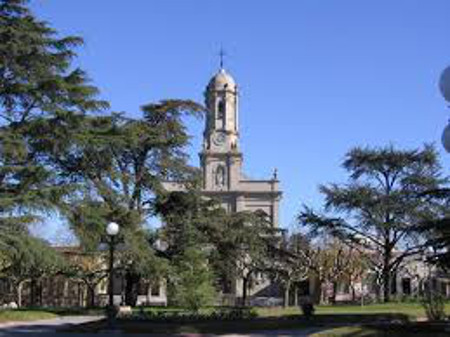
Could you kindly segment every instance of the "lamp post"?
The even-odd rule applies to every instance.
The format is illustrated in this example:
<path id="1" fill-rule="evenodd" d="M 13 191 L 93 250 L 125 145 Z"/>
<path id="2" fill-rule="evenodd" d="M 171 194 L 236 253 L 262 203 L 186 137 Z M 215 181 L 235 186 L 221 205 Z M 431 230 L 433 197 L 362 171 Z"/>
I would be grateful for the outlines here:
<path id="1" fill-rule="evenodd" d="M 109 278 L 108 293 L 109 297 L 108 316 L 111 323 L 114 318 L 114 256 L 116 240 L 116 236 L 118 235 L 120 227 L 117 223 L 112 222 L 107 225 L 106 229 L 106 233 L 109 238 Z"/>
<path id="2" fill-rule="evenodd" d="M 450 102 L 450 67 L 447 67 L 442 73 L 439 82 L 439 88 L 442 95 L 444 99 L 448 102 Z M 447 125 L 444 129 L 441 140 L 443 146 L 447 152 L 450 152 L 450 119 Z"/>

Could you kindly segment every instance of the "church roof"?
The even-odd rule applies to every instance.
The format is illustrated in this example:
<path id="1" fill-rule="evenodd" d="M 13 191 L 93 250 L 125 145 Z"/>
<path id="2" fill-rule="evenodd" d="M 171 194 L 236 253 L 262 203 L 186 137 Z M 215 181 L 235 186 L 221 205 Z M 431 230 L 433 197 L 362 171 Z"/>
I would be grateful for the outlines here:
<path id="1" fill-rule="evenodd" d="M 233 90 L 236 88 L 236 84 L 233 78 L 225 69 L 221 68 L 211 79 L 208 85 L 208 88 L 211 89 L 218 90 L 222 90 L 226 89 Z"/>

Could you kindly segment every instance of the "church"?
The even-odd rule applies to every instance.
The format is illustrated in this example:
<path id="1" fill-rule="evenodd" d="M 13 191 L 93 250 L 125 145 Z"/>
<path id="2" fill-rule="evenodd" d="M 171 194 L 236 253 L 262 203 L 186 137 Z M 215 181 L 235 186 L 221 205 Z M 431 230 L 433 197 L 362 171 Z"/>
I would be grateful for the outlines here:
<path id="1" fill-rule="evenodd" d="M 200 154 L 200 161 L 203 177 L 203 184 L 202 193 L 207 197 L 219 200 L 222 206 L 229 212 L 249 211 L 254 212 L 263 212 L 275 228 L 279 226 L 279 204 L 282 193 L 279 188 L 279 181 L 275 170 L 272 177 L 262 180 L 252 180 L 243 173 L 243 161 L 244 157 L 240 147 L 239 118 L 239 91 L 238 86 L 232 76 L 221 66 L 218 72 L 210 79 L 205 92 L 205 105 L 207 109 L 205 128 L 203 135 L 203 145 Z M 163 185 L 169 191 L 180 190 L 181 186 L 177 183 L 167 182 Z"/>
<path id="2" fill-rule="evenodd" d="M 239 93 L 238 86 L 231 75 L 222 67 L 208 83 L 205 93 L 205 104 L 207 108 L 207 115 L 204 134 L 203 147 L 200 157 L 200 161 L 203 174 L 203 192 L 205 196 L 213 197 L 221 201 L 223 207 L 230 212 L 249 211 L 260 211 L 265 213 L 273 226 L 278 226 L 279 208 L 279 203 L 281 196 L 276 171 L 270 179 L 264 180 L 252 180 L 243 173 L 243 154 L 240 148 L 239 119 Z"/>
<path id="3" fill-rule="evenodd" d="M 282 194 L 280 190 L 276 169 L 270 178 L 261 180 L 252 180 L 243 173 L 243 161 L 244 157 L 240 145 L 239 118 L 239 88 L 232 76 L 221 66 L 219 70 L 210 80 L 204 93 L 206 110 L 207 110 L 202 149 L 199 155 L 202 174 L 202 193 L 205 197 L 217 200 L 226 211 L 231 213 L 245 211 L 262 213 L 274 227 L 279 227 L 279 205 Z M 268 301 L 281 301 L 278 290 L 261 274 L 248 293 L 251 304 L 265 305 Z M 237 279 L 230 298 L 239 299 L 242 295 L 242 281 Z M 182 184 L 174 182 L 165 182 L 164 186 L 167 191 L 178 191 L 183 189 Z"/>

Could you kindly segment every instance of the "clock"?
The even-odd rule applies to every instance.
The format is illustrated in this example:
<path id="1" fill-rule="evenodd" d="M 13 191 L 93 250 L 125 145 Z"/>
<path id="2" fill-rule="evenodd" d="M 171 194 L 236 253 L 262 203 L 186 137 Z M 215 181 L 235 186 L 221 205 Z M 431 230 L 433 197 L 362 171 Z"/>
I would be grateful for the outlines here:
<path id="1" fill-rule="evenodd" d="M 213 140 L 214 144 L 219 145 L 217 146 L 224 144 L 226 139 L 226 138 L 225 134 L 221 133 L 216 133 L 215 135 L 214 133 Z"/>

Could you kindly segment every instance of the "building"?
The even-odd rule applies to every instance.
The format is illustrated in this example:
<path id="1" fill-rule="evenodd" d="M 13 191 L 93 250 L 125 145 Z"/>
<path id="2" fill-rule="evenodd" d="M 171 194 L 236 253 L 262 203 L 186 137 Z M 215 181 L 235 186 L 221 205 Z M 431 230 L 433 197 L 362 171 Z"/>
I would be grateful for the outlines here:
<path id="1" fill-rule="evenodd" d="M 257 212 L 266 216 L 268 221 L 276 228 L 279 224 L 279 205 L 282 194 L 279 187 L 279 182 L 276 169 L 270 179 L 256 180 L 248 178 L 243 171 L 243 161 L 244 157 L 240 145 L 239 118 L 239 88 L 232 76 L 222 67 L 210 80 L 205 91 L 205 105 L 207 110 L 202 149 L 199 155 L 202 174 L 202 193 L 205 197 L 217 200 L 225 210 L 231 213 L 244 211 Z M 250 299 L 262 298 L 279 297 L 279 295 L 262 275 L 248 293 Z M 242 287 L 240 280 L 236 280 L 235 285 L 231 287 L 231 297 L 235 299 L 242 296 Z M 165 182 L 165 188 L 169 191 L 178 191 L 184 189 L 179 183 Z"/>
<path id="2" fill-rule="evenodd" d="M 24 279 L 20 284 L 20 288 L 16 289 L 13 283 L 6 277 L 0 278 L 0 305 L 6 305 L 12 302 L 22 307 L 36 306 L 49 307 L 89 307 L 106 306 L 108 302 L 108 256 L 103 251 L 85 252 L 78 246 L 70 246 L 66 247 L 54 247 L 54 249 L 66 259 L 68 264 L 78 267 L 76 272 L 47 276 L 45 275 L 36 279 Z M 144 305 L 163 306 L 167 305 L 166 287 L 164 282 L 151 282 L 151 280 L 143 280 L 139 285 L 137 301 L 137 305 Z M 118 305 L 124 303 L 125 279 L 120 271 L 116 271 L 114 281 L 114 303 Z"/>
<path id="3" fill-rule="evenodd" d="M 238 87 L 231 75 L 222 68 L 211 79 L 206 89 L 205 96 L 205 103 L 208 112 L 206 120 L 202 152 L 200 154 L 200 161 L 203 174 L 203 194 L 220 200 L 223 207 L 230 212 L 249 211 L 263 211 L 274 226 L 278 226 L 279 219 L 279 203 L 281 196 L 276 171 L 271 178 L 266 180 L 254 180 L 247 178 L 242 169 L 243 157 L 240 147 L 239 120 L 239 94 Z"/>
<path id="4" fill-rule="evenodd" d="M 276 170 L 269 179 L 259 180 L 252 180 L 243 173 L 243 154 L 240 148 L 239 117 L 239 93 L 238 86 L 231 75 L 223 67 L 210 79 L 205 92 L 205 104 L 207 112 L 202 149 L 200 153 L 200 163 L 203 175 L 203 194 L 207 197 L 217 199 L 228 212 L 250 211 L 254 212 L 258 211 L 265 213 L 273 226 L 278 227 L 279 221 L 279 204 L 282 193 L 279 188 L 279 183 Z M 184 188 L 178 183 L 167 181 L 164 185 L 168 191 L 177 191 Z"/>

